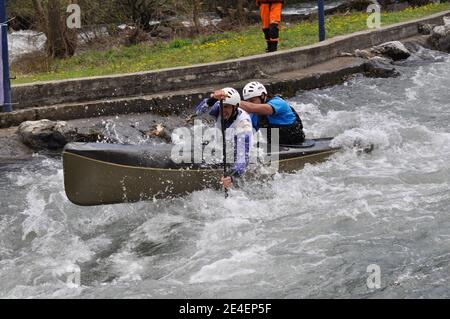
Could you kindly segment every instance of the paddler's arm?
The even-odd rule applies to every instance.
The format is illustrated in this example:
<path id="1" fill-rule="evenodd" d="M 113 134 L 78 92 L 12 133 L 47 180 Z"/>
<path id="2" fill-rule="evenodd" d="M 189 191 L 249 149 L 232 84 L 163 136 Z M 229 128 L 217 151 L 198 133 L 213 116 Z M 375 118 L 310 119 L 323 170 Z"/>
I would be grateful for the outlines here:
<path id="1" fill-rule="evenodd" d="M 240 134 L 236 136 L 235 144 L 235 148 L 236 159 L 232 171 L 228 173 L 226 177 L 224 175 L 221 180 L 225 188 L 231 188 L 235 179 L 243 176 L 247 170 L 250 163 L 250 152 L 253 140 L 253 132 L 252 131 Z"/>
<path id="2" fill-rule="evenodd" d="M 206 113 L 216 118 L 218 117 L 220 109 L 219 110 L 220 105 L 217 99 L 213 98 L 207 98 L 203 100 L 196 106 L 195 111 L 197 116 L 200 116 Z"/>
<path id="3" fill-rule="evenodd" d="M 197 116 L 200 116 L 208 112 L 213 117 L 217 119 L 219 117 L 220 109 L 220 105 L 219 100 L 224 99 L 228 96 L 226 94 L 223 90 L 219 90 L 212 93 L 211 93 L 210 97 L 205 99 L 198 104 L 195 110 Z"/>
<path id="4" fill-rule="evenodd" d="M 244 110 L 248 113 L 252 114 L 265 115 L 273 115 L 274 113 L 274 108 L 269 104 L 257 104 L 246 101 L 241 101 L 239 107 Z"/>

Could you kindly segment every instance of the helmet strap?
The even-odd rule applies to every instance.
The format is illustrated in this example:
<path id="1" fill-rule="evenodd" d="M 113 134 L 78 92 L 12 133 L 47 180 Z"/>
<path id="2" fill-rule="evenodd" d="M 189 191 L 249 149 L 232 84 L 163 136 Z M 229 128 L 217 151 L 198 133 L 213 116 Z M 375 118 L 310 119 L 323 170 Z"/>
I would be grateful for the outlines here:
<path id="1" fill-rule="evenodd" d="M 264 93 L 262 93 L 260 97 L 262 103 L 265 103 L 267 99 L 267 95 Z"/>
<path id="2" fill-rule="evenodd" d="M 225 120 L 225 122 L 228 126 L 228 124 L 234 122 L 236 120 L 238 113 L 238 106 L 233 106 L 233 110 L 232 113 L 229 118 Z"/>

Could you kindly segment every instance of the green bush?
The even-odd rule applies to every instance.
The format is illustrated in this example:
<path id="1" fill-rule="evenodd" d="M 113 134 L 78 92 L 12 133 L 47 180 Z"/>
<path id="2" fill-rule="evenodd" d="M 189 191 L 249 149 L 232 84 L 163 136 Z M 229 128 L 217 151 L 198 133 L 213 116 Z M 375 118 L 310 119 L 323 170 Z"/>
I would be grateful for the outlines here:
<path id="1" fill-rule="evenodd" d="M 188 39 L 176 39 L 172 41 L 171 41 L 169 45 L 169 49 L 170 48 L 174 49 L 186 47 L 187 46 L 192 45 L 192 41 Z"/>

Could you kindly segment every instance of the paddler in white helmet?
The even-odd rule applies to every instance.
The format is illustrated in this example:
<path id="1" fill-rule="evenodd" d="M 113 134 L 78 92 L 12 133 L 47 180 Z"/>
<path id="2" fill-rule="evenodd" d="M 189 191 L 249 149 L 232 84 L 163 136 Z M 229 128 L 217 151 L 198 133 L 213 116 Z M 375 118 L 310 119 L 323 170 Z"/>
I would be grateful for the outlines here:
<path id="1" fill-rule="evenodd" d="M 221 99 L 223 102 L 223 114 L 226 133 L 226 139 L 234 145 L 234 161 L 232 171 L 226 174 L 228 176 L 222 176 L 221 181 L 226 189 L 232 188 L 234 178 L 241 177 L 247 170 L 250 160 L 250 152 L 253 142 L 253 135 L 252 120 L 247 112 L 239 108 L 241 101 L 241 97 L 238 91 L 233 88 L 228 87 L 214 92 L 210 96 L 199 103 L 195 110 L 197 115 L 208 114 L 215 119 L 217 128 L 221 130 L 222 122 L 220 104 Z"/>
<path id="2" fill-rule="evenodd" d="M 279 145 L 295 145 L 302 144 L 305 139 L 302 122 L 298 114 L 289 104 L 289 103 L 279 96 L 270 96 L 267 91 L 264 85 L 259 82 L 254 81 L 247 84 L 243 90 L 243 100 L 240 104 L 240 108 L 251 114 L 255 130 L 259 130 L 259 128 L 266 128 L 270 129 L 275 128 L 279 129 Z"/>

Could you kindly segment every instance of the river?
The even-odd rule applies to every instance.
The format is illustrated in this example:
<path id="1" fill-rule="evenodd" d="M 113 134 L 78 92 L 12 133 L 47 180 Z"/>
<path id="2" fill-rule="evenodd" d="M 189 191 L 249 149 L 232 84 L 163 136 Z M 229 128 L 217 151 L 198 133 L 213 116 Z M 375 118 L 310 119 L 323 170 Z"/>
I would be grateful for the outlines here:
<path id="1" fill-rule="evenodd" d="M 76 207 L 64 195 L 62 166 L 59 159 L 36 154 L 32 161 L 0 166 L 0 298 L 51 298 L 60 297 L 83 298 L 217 298 L 390 298 L 450 297 L 450 127 L 450 56 L 425 50 L 397 66 L 402 74 L 399 78 L 373 79 L 357 76 L 341 85 L 319 90 L 301 92 L 289 101 L 302 114 L 308 137 L 336 136 L 334 143 L 343 147 L 342 152 L 334 154 L 328 162 L 307 167 L 295 174 L 281 174 L 266 184 L 249 184 L 245 189 L 233 191 L 225 201 L 223 193 L 211 190 L 199 191 L 183 198 L 88 208 Z M 369 289 L 367 283 L 369 265 L 378 265 L 381 271 L 381 288 Z M 367 154 L 354 147 L 355 141 L 360 147 L 375 144 L 374 150 Z"/>

